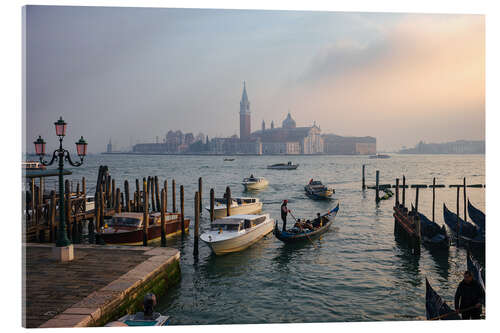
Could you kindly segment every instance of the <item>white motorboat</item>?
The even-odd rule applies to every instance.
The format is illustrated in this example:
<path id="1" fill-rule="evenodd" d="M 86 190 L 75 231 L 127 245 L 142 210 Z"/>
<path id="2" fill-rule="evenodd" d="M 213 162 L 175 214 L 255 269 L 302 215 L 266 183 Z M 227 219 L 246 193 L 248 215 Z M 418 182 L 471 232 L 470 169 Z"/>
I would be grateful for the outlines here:
<path id="1" fill-rule="evenodd" d="M 199 238 L 210 246 L 213 252 L 218 255 L 241 251 L 245 249 L 258 241 L 273 230 L 275 221 L 268 214 L 256 215 L 243 215 L 241 214 L 214 220 L 211 225 L 210 231 L 202 234 Z"/>
<path id="2" fill-rule="evenodd" d="M 240 198 L 231 198 L 230 215 L 244 214 L 254 214 L 259 213 L 262 209 L 262 202 L 257 198 L 242 197 Z M 215 198 L 214 214 L 214 218 L 217 219 L 227 216 L 227 202 L 226 198 Z M 204 207 L 210 212 L 210 206 Z"/>
<path id="3" fill-rule="evenodd" d="M 263 177 L 254 177 L 252 174 L 249 178 L 244 178 L 242 184 L 245 188 L 245 190 L 257 190 L 265 188 L 270 183 Z"/>

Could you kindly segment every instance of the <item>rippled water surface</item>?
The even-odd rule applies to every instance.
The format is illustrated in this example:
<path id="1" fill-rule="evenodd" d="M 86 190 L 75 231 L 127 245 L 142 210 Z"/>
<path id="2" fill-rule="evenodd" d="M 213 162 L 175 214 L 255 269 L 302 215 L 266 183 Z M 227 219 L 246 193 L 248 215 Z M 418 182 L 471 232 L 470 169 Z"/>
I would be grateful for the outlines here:
<path id="1" fill-rule="evenodd" d="M 118 186 L 123 190 L 123 180 L 158 175 L 161 181 L 174 179 L 185 187 L 186 215 L 191 218 L 193 214 L 193 200 L 199 176 L 203 177 L 203 201 L 208 206 L 209 188 L 214 188 L 217 196 L 221 196 L 226 186 L 230 186 L 233 196 L 244 195 L 241 180 L 250 174 L 266 177 L 270 183 L 268 188 L 254 194 L 264 202 L 264 212 L 270 213 L 272 217 L 279 218 L 279 207 L 283 199 L 288 199 L 290 208 L 295 216 L 312 217 L 318 212 L 325 212 L 335 203 L 312 201 L 305 196 L 303 188 L 310 178 L 319 179 L 335 188 L 335 196 L 340 202 L 340 210 L 331 230 L 315 241 L 316 247 L 308 242 L 292 246 L 283 244 L 271 234 L 243 252 L 217 257 L 200 241 L 198 258 L 193 257 L 193 231 L 182 240 L 180 236 L 169 239 L 168 245 L 181 251 L 182 281 L 160 300 L 159 310 L 170 315 L 172 324 L 219 324 L 244 323 L 366 321 L 381 320 L 410 320 L 425 316 L 425 276 L 446 301 L 451 303 L 457 285 L 466 266 L 466 250 L 451 247 L 448 254 L 435 254 L 422 247 L 421 257 L 412 256 L 404 245 L 397 242 L 393 234 L 394 222 L 392 215 L 393 199 L 375 205 L 374 190 L 361 191 L 361 176 L 362 164 L 366 164 L 367 184 L 375 184 L 375 170 L 380 170 L 381 183 L 388 183 L 405 174 L 409 184 L 432 184 L 432 176 L 445 185 L 461 183 L 466 176 L 469 184 L 485 182 L 484 155 L 396 155 L 389 159 L 373 160 L 359 156 L 316 156 L 312 157 L 242 156 L 229 163 L 219 156 L 153 156 L 97 155 L 87 157 L 84 167 L 72 169 L 74 173 L 69 178 L 86 177 L 89 188 L 95 187 L 98 165 L 107 165 Z M 437 189 L 436 200 L 436 221 L 443 225 L 442 202 L 446 203 L 452 211 L 456 211 L 456 189 Z M 432 191 L 427 189 L 420 192 L 419 210 L 431 218 L 432 209 Z M 468 188 L 467 195 L 474 205 L 484 211 L 485 207 L 484 189 Z M 288 171 L 268 170 L 265 165 L 289 161 L 301 164 L 297 170 Z M 209 227 L 209 215 L 206 211 L 202 213 L 201 232 Z M 408 190 L 407 202 L 414 202 L 414 190 Z M 463 198 L 461 193 L 460 210 L 463 217 Z"/>

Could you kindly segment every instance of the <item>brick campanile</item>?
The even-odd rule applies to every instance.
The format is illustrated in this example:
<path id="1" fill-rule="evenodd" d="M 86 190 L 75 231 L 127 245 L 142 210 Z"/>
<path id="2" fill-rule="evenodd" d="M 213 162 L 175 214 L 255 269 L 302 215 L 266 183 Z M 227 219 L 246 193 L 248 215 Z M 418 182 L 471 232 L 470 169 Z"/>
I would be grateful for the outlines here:
<path id="1" fill-rule="evenodd" d="M 240 138 L 243 142 L 249 139 L 251 131 L 251 122 L 250 103 L 247 96 L 245 80 L 244 84 L 242 96 L 240 103 Z"/>

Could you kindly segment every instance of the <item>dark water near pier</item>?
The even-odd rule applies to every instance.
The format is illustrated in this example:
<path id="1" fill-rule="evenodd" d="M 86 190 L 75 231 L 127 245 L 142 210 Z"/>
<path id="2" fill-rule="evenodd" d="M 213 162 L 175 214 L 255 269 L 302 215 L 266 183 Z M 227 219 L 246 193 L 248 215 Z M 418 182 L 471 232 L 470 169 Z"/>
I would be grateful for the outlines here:
<path id="1" fill-rule="evenodd" d="M 304 195 L 303 186 L 311 178 L 317 178 L 334 187 L 340 203 L 340 210 L 332 229 L 315 242 L 317 248 L 308 243 L 293 246 L 285 245 L 270 235 L 245 251 L 216 258 L 201 241 L 197 260 L 192 254 L 193 231 L 182 240 L 180 236 L 169 239 L 168 245 L 181 251 L 182 281 L 162 299 L 157 309 L 170 315 L 172 324 L 206 324 L 404 320 L 410 320 L 425 316 L 425 276 L 448 303 L 452 303 L 455 289 L 466 266 L 466 250 L 451 247 L 448 254 L 435 255 L 423 247 L 420 258 L 411 255 L 404 245 L 397 242 L 393 234 L 392 199 L 376 205 L 373 190 L 361 191 L 361 176 L 362 164 L 366 164 L 367 184 L 375 184 L 375 169 L 380 169 L 380 183 L 388 183 L 405 173 L 409 184 L 420 183 L 431 184 L 434 176 L 439 184 L 460 184 L 465 176 L 469 184 L 485 182 L 485 155 L 397 155 L 385 160 L 373 160 L 359 156 L 299 156 L 295 157 L 259 156 L 236 157 L 233 162 L 224 162 L 221 156 L 151 156 L 97 155 L 87 157 L 84 167 L 72 169 L 74 173 L 69 179 L 85 176 L 90 189 L 94 187 L 99 165 L 108 165 L 111 175 L 122 190 L 125 178 L 133 183 L 138 178 L 157 175 L 162 180 L 175 178 L 178 185 L 183 184 L 185 188 L 186 215 L 192 219 L 194 193 L 197 189 L 197 178 L 203 177 L 203 201 L 207 206 L 210 187 L 220 196 L 229 184 L 234 196 L 242 195 L 241 179 L 250 174 L 266 177 L 270 183 L 268 188 L 255 194 L 264 202 L 263 211 L 278 219 L 281 199 L 287 199 L 295 216 L 312 217 L 318 212 L 325 212 L 335 203 L 312 201 Z M 452 211 L 456 211 L 456 189 L 437 189 L 436 200 L 436 221 L 443 225 L 442 202 L 446 203 Z M 420 191 L 419 210 L 431 218 L 432 212 L 432 190 L 426 189 Z M 474 205 L 484 211 L 485 205 L 485 189 L 467 188 L 467 195 Z M 265 165 L 289 161 L 301 164 L 297 170 L 289 171 L 266 170 Z M 204 210 L 201 222 L 201 232 L 209 226 L 208 212 Z M 407 203 L 413 202 L 415 191 L 410 189 L 407 193 Z M 463 217 L 463 198 L 461 193 L 460 210 Z M 169 188 L 169 208 L 172 190 Z"/>

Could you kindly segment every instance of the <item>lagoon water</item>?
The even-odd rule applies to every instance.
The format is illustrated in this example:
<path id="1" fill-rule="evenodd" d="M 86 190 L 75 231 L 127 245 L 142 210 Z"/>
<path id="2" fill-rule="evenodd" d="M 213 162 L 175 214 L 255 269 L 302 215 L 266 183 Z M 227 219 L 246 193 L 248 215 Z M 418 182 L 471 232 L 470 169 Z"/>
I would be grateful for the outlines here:
<path id="1" fill-rule="evenodd" d="M 375 203 L 373 190 L 361 191 L 362 164 L 366 164 L 367 185 L 375 184 L 375 170 L 380 170 L 380 183 L 388 183 L 405 174 L 408 183 L 432 184 L 432 178 L 436 177 L 439 184 L 458 184 L 466 177 L 469 184 L 485 183 L 485 155 L 394 155 L 389 159 L 373 160 L 363 156 L 236 156 L 234 161 L 223 161 L 223 156 L 169 156 L 93 155 L 86 158 L 84 166 L 72 169 L 71 180 L 86 176 L 89 194 L 95 186 L 99 165 L 107 165 L 111 175 L 122 190 L 125 178 L 132 184 L 138 178 L 157 175 L 162 183 L 165 178 L 169 181 L 169 209 L 171 209 L 171 178 L 185 187 L 186 217 L 193 218 L 193 200 L 199 176 L 203 177 L 203 204 L 208 205 L 210 188 L 214 188 L 217 196 L 222 196 L 226 186 L 231 186 L 232 196 L 255 195 L 264 202 L 263 211 L 278 219 L 281 200 L 289 199 L 289 207 L 296 217 L 312 217 L 318 212 L 325 212 L 337 202 L 315 202 L 305 196 L 303 188 L 310 178 L 319 179 L 335 188 L 335 197 L 340 203 L 340 209 L 332 228 L 312 245 L 308 242 L 292 246 L 283 244 L 271 234 L 243 252 L 222 256 L 214 256 L 201 240 L 198 258 L 193 257 L 193 222 L 189 234 L 183 239 L 178 236 L 168 239 L 168 245 L 181 251 L 181 282 L 162 298 L 157 310 L 170 315 L 172 325 L 370 321 L 391 320 L 413 320 L 425 316 L 425 276 L 434 288 L 451 306 L 456 288 L 466 267 L 466 250 L 450 247 L 449 254 L 437 255 L 423 247 L 420 258 L 414 256 L 394 238 L 392 210 L 394 199 Z M 452 212 L 456 210 L 456 190 L 447 188 L 436 190 L 436 222 L 443 225 L 442 204 L 446 203 Z M 268 178 L 270 184 L 267 189 L 250 194 L 244 192 L 240 181 L 251 173 Z M 419 195 L 419 210 L 428 216 L 432 216 L 432 189 L 423 189 Z M 467 195 L 474 206 L 485 211 L 485 189 L 467 188 Z M 266 169 L 266 165 L 289 161 L 300 164 L 298 170 L 284 171 Z M 201 233 L 209 227 L 209 213 L 204 210 L 200 224 Z M 415 190 L 407 190 L 407 204 L 414 202 Z M 460 215 L 463 216 L 463 192 L 460 196 Z"/>

